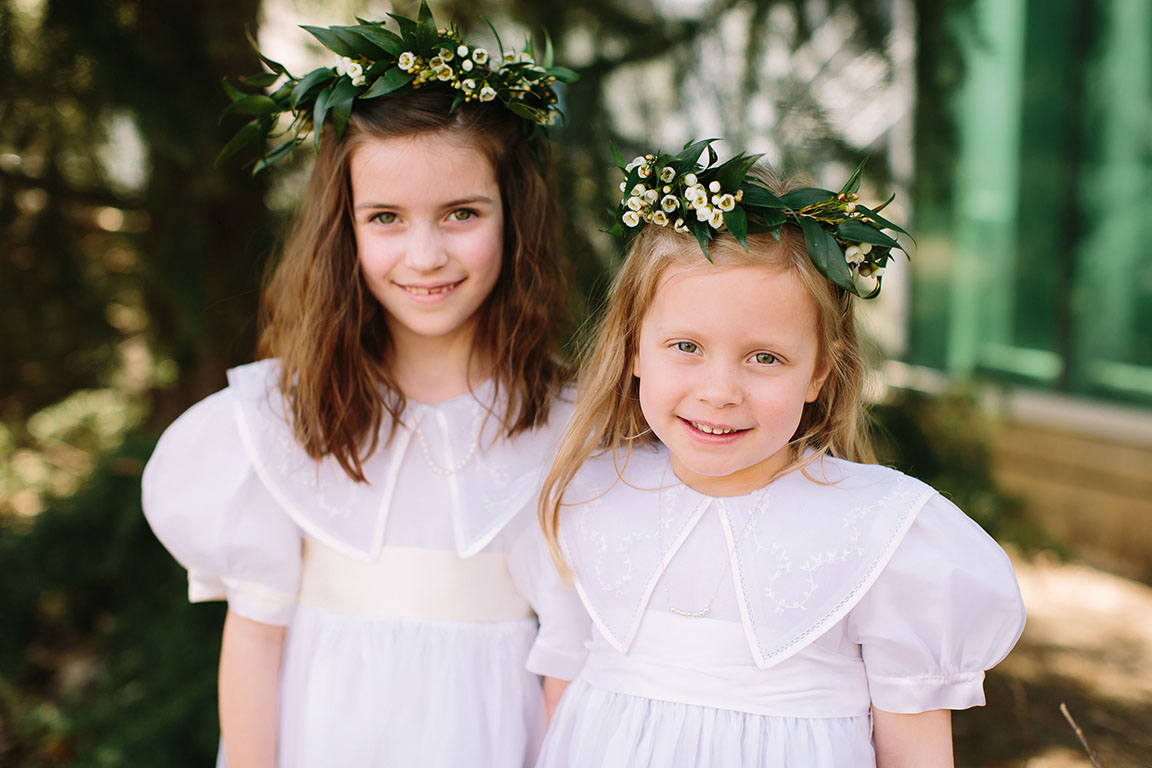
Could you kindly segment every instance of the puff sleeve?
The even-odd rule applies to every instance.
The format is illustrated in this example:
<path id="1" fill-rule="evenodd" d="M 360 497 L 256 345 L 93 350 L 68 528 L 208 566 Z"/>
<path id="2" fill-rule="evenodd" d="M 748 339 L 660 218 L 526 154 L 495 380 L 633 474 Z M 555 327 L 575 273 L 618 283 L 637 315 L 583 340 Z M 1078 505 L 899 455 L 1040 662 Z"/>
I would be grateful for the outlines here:
<path id="1" fill-rule="evenodd" d="M 874 708 L 897 713 L 914 713 L 937 709 L 963 709 L 984 704 L 983 673 L 1000 662 L 1016 643 L 1024 627 L 1024 608 L 1013 570 L 1005 553 L 977 524 L 939 494 L 927 502 L 875 584 L 849 614 L 848 637 L 860 644 Z"/>
<path id="2" fill-rule="evenodd" d="M 254 471 L 239 432 L 232 393 L 227 388 L 198 403 L 182 415 L 163 433 L 143 473 L 143 510 L 153 532 L 188 573 L 190 602 L 226 599 L 231 610 L 249 619 L 282 626 L 290 622 L 295 607 L 301 568 L 301 535 L 298 528 L 268 493 Z"/>
<path id="3" fill-rule="evenodd" d="M 563 582 L 552 561 L 542 533 L 533 520 L 514 543 L 508 555 L 509 568 L 517 588 L 529 602 L 536 613 L 540 624 L 539 631 L 527 657 L 526 666 L 533 673 L 566 680 L 574 679 L 584 662 L 587 652 L 585 645 L 591 634 L 591 621 L 574 587 Z M 535 505 L 521 513 L 534 518 Z"/>

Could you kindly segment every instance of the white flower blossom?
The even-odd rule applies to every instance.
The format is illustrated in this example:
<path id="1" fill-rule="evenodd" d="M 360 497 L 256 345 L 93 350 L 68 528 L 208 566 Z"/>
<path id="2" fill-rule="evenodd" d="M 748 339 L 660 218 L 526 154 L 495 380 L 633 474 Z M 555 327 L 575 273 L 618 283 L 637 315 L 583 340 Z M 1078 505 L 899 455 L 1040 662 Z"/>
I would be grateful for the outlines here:
<path id="1" fill-rule="evenodd" d="M 397 65 L 404 71 L 410 71 L 414 66 L 416 62 L 416 57 L 412 51 L 406 51 L 400 55 L 397 61 Z"/>
<path id="2" fill-rule="evenodd" d="M 516 62 L 516 54 L 513 52 L 505 52 L 502 57 L 503 63 L 508 64 Z"/>
<path id="3" fill-rule="evenodd" d="M 621 193 L 626 193 L 627 189 L 627 186 L 626 181 L 621 181 L 619 187 Z"/>
<path id="4" fill-rule="evenodd" d="M 719 193 L 721 190 L 721 186 L 718 180 L 713 180 L 708 186 L 709 191 L 713 193 Z"/>
<path id="5" fill-rule="evenodd" d="M 664 196 L 661 201 L 661 208 L 666 212 L 670 213 L 676 210 L 680 204 L 678 199 L 673 195 L 669 194 Z"/>
<path id="6" fill-rule="evenodd" d="M 356 62 L 350 62 L 347 67 L 345 74 L 355 81 L 355 80 L 363 78 L 363 69 L 362 65 Z"/>
<path id="7" fill-rule="evenodd" d="M 442 59 L 446 62 L 450 61 L 455 57 L 451 49 L 443 48 L 445 49 L 440 49 L 439 54 Z"/>
<path id="8" fill-rule="evenodd" d="M 848 202 L 845 207 L 845 210 L 849 213 L 855 212 L 856 204 L 853 202 Z"/>
<path id="9" fill-rule="evenodd" d="M 622 217 L 623 223 L 629 227 L 634 227 L 638 225 L 640 220 L 639 214 L 634 211 L 630 210 L 624 213 Z"/>
<path id="10" fill-rule="evenodd" d="M 462 43 L 456 50 L 456 54 L 461 57 L 467 57 L 469 54 L 469 50 L 467 46 Z"/>
<path id="11" fill-rule="evenodd" d="M 471 55 L 476 64 L 483 65 L 487 63 L 489 55 L 485 48 L 475 48 Z"/>
<path id="12" fill-rule="evenodd" d="M 433 56 L 429 61 L 429 65 L 433 70 L 437 70 L 444 66 L 445 62 L 443 58 L 439 56 Z"/>
<path id="13" fill-rule="evenodd" d="M 715 229 L 719 230 L 724 228 L 724 222 L 723 211 L 719 210 L 714 210 L 709 222 L 710 225 Z"/>
<path id="14" fill-rule="evenodd" d="M 682 218 L 677 218 L 674 224 L 674 230 L 679 233 L 685 234 L 690 231 Z"/>
<path id="15" fill-rule="evenodd" d="M 445 65 L 437 71 L 437 80 L 446 81 L 453 79 L 453 72 L 450 66 Z"/>
<path id="16" fill-rule="evenodd" d="M 474 91 L 476 87 L 476 82 L 472 79 L 466 79 L 461 83 L 461 87 L 466 93 L 470 93 Z"/>
<path id="17" fill-rule="evenodd" d="M 861 259 L 860 250 L 858 246 L 849 246 L 844 252 L 846 263 L 853 267 L 860 263 Z"/>
<path id="18" fill-rule="evenodd" d="M 650 205 L 655 204 L 659 197 L 657 190 L 653 189 L 648 189 L 644 194 L 644 200 Z"/>
<path id="19" fill-rule="evenodd" d="M 519 61 L 522 63 L 534 63 L 533 57 L 526 52 L 521 52 L 519 55 Z"/>
<path id="20" fill-rule="evenodd" d="M 488 102 L 494 100 L 498 93 L 491 87 L 486 85 L 479 91 L 479 100 L 482 102 Z"/>
<path id="21" fill-rule="evenodd" d="M 466 72 L 470 72 L 474 68 L 474 64 L 471 59 L 464 59 L 461 64 L 461 68 Z"/>
<path id="22" fill-rule="evenodd" d="M 861 295 L 867 296 L 875 292 L 879 284 L 877 277 L 873 275 L 863 275 L 856 272 L 853 276 L 853 281 L 857 289 Z"/>
<path id="23" fill-rule="evenodd" d="M 672 182 L 675 178 L 675 173 L 674 169 L 666 165 L 660 172 L 660 180 L 666 183 Z"/>
<path id="24" fill-rule="evenodd" d="M 871 243 L 859 243 L 857 247 L 858 247 L 860 253 L 864 255 L 868 254 L 872 251 L 873 247 Z"/>
<path id="25" fill-rule="evenodd" d="M 352 79 L 352 84 L 356 86 L 362 86 L 366 85 L 367 80 L 365 75 L 361 75 Z"/>
<path id="26" fill-rule="evenodd" d="M 698 180 L 696 175 L 693 173 L 689 173 L 685 175 L 684 180 L 687 186 L 695 186 Z"/>
<path id="27" fill-rule="evenodd" d="M 637 183 L 633 188 L 631 194 L 633 196 L 643 196 L 648 188 L 643 184 Z"/>
<path id="28" fill-rule="evenodd" d="M 657 211 L 652 214 L 652 223 L 662 226 L 667 226 L 668 222 L 668 218 L 664 211 Z"/>
<path id="29" fill-rule="evenodd" d="M 348 57 L 344 55 L 339 61 L 335 67 L 336 73 L 341 76 L 348 74 L 348 68 L 354 62 Z"/>
<path id="30" fill-rule="evenodd" d="M 644 206 L 644 200 L 640 197 L 630 197 L 625 205 L 632 211 L 640 211 Z"/>
<path id="31" fill-rule="evenodd" d="M 723 211 L 732 211 L 736 205 L 736 198 L 731 194 L 724 194 L 718 198 L 717 206 Z"/>
<path id="32" fill-rule="evenodd" d="M 698 221 L 706 222 L 710 220 L 714 210 L 705 204 L 696 208 L 696 216 Z"/>
<path id="33" fill-rule="evenodd" d="M 652 170 L 650 164 L 645 163 L 638 167 L 638 175 L 642 178 L 648 178 L 651 174 Z"/>

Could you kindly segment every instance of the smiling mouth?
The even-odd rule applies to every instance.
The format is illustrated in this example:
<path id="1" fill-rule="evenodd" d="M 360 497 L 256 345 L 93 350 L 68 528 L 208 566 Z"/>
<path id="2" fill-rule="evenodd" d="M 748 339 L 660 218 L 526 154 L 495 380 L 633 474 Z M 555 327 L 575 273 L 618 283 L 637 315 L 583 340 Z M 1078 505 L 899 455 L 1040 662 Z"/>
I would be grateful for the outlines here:
<path id="1" fill-rule="evenodd" d="M 419 286 L 396 284 L 402 289 L 408 293 L 417 296 L 427 296 L 444 294 L 450 292 L 465 281 L 461 280 L 454 282 L 436 286 Z"/>
<path id="2" fill-rule="evenodd" d="M 747 431 L 743 429 L 712 426 L 704 423 L 690 420 L 684 420 L 695 429 L 706 434 L 717 435 L 724 435 Z"/>

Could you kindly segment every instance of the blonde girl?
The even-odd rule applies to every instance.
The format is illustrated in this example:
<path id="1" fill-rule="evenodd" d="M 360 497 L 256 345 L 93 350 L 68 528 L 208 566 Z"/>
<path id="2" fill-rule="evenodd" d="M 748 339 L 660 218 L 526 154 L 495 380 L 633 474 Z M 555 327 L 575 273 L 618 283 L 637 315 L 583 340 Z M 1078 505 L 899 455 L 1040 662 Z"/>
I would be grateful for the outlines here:
<path id="1" fill-rule="evenodd" d="M 859 297 L 875 295 L 894 241 L 880 230 L 895 227 L 855 199 L 858 174 L 837 194 L 775 183 L 742 156 L 722 165 L 697 166 L 700 144 L 675 157 L 652 154 L 629 163 L 619 221 L 632 240 L 580 378 L 577 410 L 544 485 L 541 516 L 555 559 L 571 577 L 594 623 L 587 662 L 562 698 L 537 766 L 834 768 L 870 766 L 927 768 L 952 765 L 949 710 L 983 704 L 983 673 L 1006 655 L 1023 629 L 1023 610 L 1011 566 L 1001 549 L 956 507 L 923 483 L 873 463 L 862 416 L 863 366 L 852 312 Z"/>
<path id="2" fill-rule="evenodd" d="M 438 29 L 424 6 L 417 20 L 395 17 L 399 34 L 378 22 L 309 31 L 344 58 L 297 80 L 269 61 L 282 78 L 254 101 L 237 92 L 232 110 L 256 114 L 227 152 L 252 139 L 266 164 L 284 153 L 275 142 L 280 110 L 294 119 L 287 145 L 319 132 L 319 153 L 291 232 L 262 299 L 261 360 L 229 371 L 227 388 L 192 407 L 164 433 L 144 475 L 144 510 L 157 536 L 188 570 L 190 600 L 228 600 L 220 667 L 221 762 L 232 766 L 524 766 L 533 763 L 545 723 L 546 699 L 539 675 L 570 678 L 582 655 L 554 630 L 587 620 L 540 563 L 533 515 L 520 513 L 533 495 L 566 406 L 555 399 L 562 374 L 553 354 L 565 293 L 547 185 L 547 146 L 539 125 L 555 114 L 554 71 L 521 54 L 492 52 L 464 43 L 456 29 Z M 540 634 L 534 609 L 548 593 L 549 631 Z"/>

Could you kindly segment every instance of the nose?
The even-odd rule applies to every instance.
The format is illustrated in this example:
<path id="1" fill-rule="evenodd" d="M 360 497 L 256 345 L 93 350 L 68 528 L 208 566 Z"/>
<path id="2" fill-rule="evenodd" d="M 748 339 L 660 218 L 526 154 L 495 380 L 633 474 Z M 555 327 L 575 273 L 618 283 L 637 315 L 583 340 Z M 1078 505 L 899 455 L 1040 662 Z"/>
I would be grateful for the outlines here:
<path id="1" fill-rule="evenodd" d="M 701 378 L 698 383 L 697 394 L 699 400 L 714 408 L 719 409 L 740 404 L 743 399 L 743 391 L 739 381 L 738 373 L 732 366 L 720 361 L 712 361 L 700 371 Z"/>
<path id="2" fill-rule="evenodd" d="M 430 273 L 444 266 L 448 261 L 448 257 L 443 236 L 435 226 L 427 225 L 414 226 L 409 234 L 405 247 L 404 263 L 414 271 Z"/>

